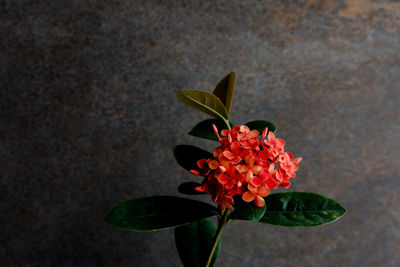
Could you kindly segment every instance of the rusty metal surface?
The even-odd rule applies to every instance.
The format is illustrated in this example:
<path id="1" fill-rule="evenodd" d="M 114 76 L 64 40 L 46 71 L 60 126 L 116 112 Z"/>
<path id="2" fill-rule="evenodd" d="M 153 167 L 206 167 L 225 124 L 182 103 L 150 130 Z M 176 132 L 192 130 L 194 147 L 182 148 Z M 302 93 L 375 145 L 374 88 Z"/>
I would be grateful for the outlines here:
<path id="1" fill-rule="evenodd" d="M 229 71 L 236 71 L 238 78 L 231 120 L 237 124 L 256 119 L 268 119 L 277 125 L 277 135 L 287 140 L 287 149 L 304 159 L 290 191 L 314 191 L 337 200 L 349 210 L 343 219 L 331 225 L 313 229 L 292 229 L 238 222 L 227 225 L 218 266 L 398 266 L 400 261 L 399 161 L 400 157 L 400 3 L 396 1 L 305 1 L 174 1 L 6 1 L 0 4 L 0 68 L 1 72 L 0 107 L 0 266 L 180 266 L 171 230 L 152 233 L 127 233 L 105 224 L 102 219 L 112 206 L 127 199 L 152 195 L 178 195 L 176 188 L 179 183 L 194 179 L 175 163 L 171 151 L 173 144 L 189 142 L 212 150 L 212 143 L 186 135 L 193 125 L 206 116 L 190 110 L 175 99 L 177 89 L 211 89 Z"/>

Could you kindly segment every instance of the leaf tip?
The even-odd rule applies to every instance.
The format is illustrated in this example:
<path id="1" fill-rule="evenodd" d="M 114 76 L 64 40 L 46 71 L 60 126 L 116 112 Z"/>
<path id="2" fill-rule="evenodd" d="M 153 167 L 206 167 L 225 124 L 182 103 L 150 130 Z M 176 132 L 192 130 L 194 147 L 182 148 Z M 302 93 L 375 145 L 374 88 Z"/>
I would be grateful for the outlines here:
<path id="1" fill-rule="evenodd" d="M 334 215 L 337 219 L 339 219 L 344 216 L 347 212 L 347 210 L 342 206 L 338 203 L 340 211 L 338 211 L 340 212 Z"/>
<path id="2" fill-rule="evenodd" d="M 115 219 L 114 221 L 115 213 L 114 215 L 115 208 L 113 208 L 104 219 L 105 222 L 114 226 L 116 226 L 115 223 Z"/>
<path id="3" fill-rule="evenodd" d="M 107 223 L 111 223 L 110 220 L 110 214 L 108 214 L 104 219 L 105 222 Z"/>

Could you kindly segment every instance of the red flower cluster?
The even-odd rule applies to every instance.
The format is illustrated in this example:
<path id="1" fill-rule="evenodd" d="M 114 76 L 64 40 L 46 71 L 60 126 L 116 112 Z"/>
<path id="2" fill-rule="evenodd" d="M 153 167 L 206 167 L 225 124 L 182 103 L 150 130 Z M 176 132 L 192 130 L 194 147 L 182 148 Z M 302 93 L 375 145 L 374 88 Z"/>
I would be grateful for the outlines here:
<path id="1" fill-rule="evenodd" d="M 264 198 L 269 194 L 270 190 L 280 187 L 288 188 L 291 185 L 289 179 L 296 176 L 295 172 L 298 170 L 298 164 L 303 158 L 294 158 L 290 152 L 284 152 L 285 141 L 275 137 L 274 133 L 270 131 L 267 137 L 268 127 L 263 130 L 260 140 L 258 140 L 259 131 L 255 130 L 251 130 L 245 125 L 232 127 L 232 130 L 222 130 L 220 137 L 217 127 L 213 125 L 214 131 L 222 145 L 214 149 L 214 158 L 204 159 L 199 160 L 197 164 L 201 171 L 191 170 L 192 174 L 206 177 L 203 181 L 202 185 L 195 188 L 195 190 L 211 194 L 214 202 L 220 205 L 222 212 L 227 208 L 232 211 L 234 203 L 233 196 L 237 195 L 241 195 L 243 200 L 247 202 L 254 201 L 255 205 L 262 208 L 265 204 Z M 278 167 L 275 169 L 275 163 Z"/>

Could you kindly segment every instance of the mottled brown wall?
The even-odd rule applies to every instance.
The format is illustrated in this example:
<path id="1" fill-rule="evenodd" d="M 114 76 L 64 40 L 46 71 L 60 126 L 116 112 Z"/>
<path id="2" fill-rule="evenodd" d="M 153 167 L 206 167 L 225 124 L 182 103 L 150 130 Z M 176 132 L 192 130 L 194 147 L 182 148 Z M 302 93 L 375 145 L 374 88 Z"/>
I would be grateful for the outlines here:
<path id="1" fill-rule="evenodd" d="M 172 230 L 152 233 L 130 233 L 121 231 L 102 222 L 111 207 L 124 200 L 151 195 L 178 195 L 176 185 L 193 178 L 176 164 L 170 149 L 176 143 L 193 143 L 212 150 L 212 143 L 185 135 L 196 122 L 207 117 L 185 107 L 175 99 L 177 89 L 212 89 L 217 81 L 232 70 L 237 72 L 238 79 L 231 120 L 238 124 L 255 119 L 268 119 L 278 126 L 277 134 L 287 140 L 287 149 L 304 159 L 291 190 L 317 192 L 338 200 L 349 212 L 338 223 L 315 229 L 293 229 L 239 222 L 231 223 L 224 234 L 219 266 L 398 266 L 400 261 L 399 161 L 400 157 L 400 2 L 387 0 L 321 1 L 99 1 L 63 0 L 35 1 L 8 0 L 0 2 L 0 224 L 0 266 L 179 266 L 180 262 L 175 249 Z"/>

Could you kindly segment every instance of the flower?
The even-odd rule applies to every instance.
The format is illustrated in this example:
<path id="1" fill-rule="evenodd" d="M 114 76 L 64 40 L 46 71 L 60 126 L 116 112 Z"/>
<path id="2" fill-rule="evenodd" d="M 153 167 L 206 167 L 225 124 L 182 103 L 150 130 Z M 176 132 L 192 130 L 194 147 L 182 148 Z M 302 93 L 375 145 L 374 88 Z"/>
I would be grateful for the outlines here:
<path id="1" fill-rule="evenodd" d="M 258 187 L 253 187 L 250 183 L 248 187 L 249 191 L 247 191 L 243 194 L 242 199 L 247 202 L 250 202 L 254 200 L 256 206 L 261 207 L 263 207 L 265 204 L 263 197 L 266 197 L 269 193 L 270 189 L 268 187 L 264 186 Z"/>
<path id="2" fill-rule="evenodd" d="M 267 140 L 264 140 L 264 143 L 269 147 L 271 151 L 276 152 L 273 154 L 280 154 L 281 150 L 282 152 L 285 144 L 285 142 L 284 140 L 279 138 L 275 138 L 275 137 L 274 133 L 270 131 L 269 133 L 268 131 L 268 136 Z"/>
<path id="3" fill-rule="evenodd" d="M 259 131 L 255 130 L 250 130 L 246 125 L 238 126 L 234 126 L 231 130 L 223 129 L 220 137 L 217 127 L 213 124 L 213 129 L 221 145 L 214 149 L 213 158 L 201 159 L 196 163 L 201 171 L 193 170 L 190 171 L 195 175 L 205 176 L 201 186 L 196 187 L 195 190 L 212 195 L 212 200 L 219 205 L 221 210 L 225 211 L 227 208 L 232 211 L 234 206 L 233 196 L 240 195 L 243 201 L 252 202 L 258 207 L 262 207 L 266 204 L 264 198 L 268 195 L 271 189 L 282 187 L 286 188 L 290 186 L 289 178 L 294 178 L 299 167 L 300 158 L 294 158 L 292 153 L 284 151 L 285 141 L 280 138 L 276 138 L 274 133 L 265 128 L 258 140 Z"/>

